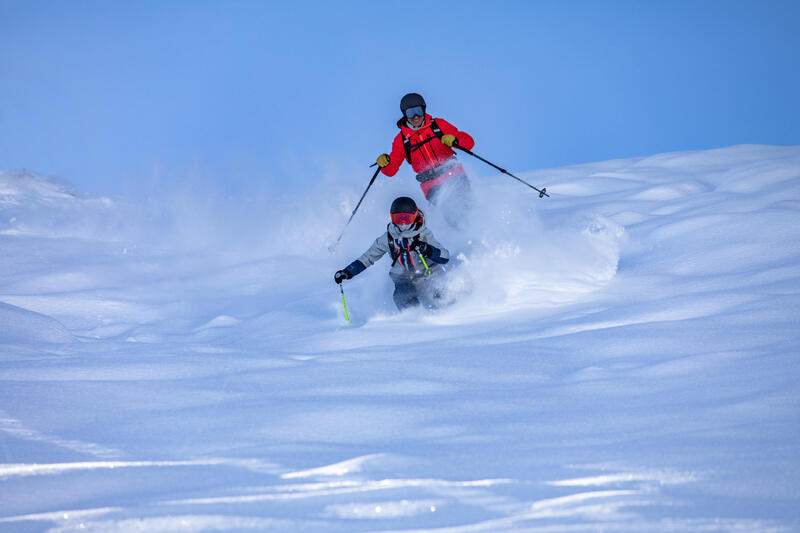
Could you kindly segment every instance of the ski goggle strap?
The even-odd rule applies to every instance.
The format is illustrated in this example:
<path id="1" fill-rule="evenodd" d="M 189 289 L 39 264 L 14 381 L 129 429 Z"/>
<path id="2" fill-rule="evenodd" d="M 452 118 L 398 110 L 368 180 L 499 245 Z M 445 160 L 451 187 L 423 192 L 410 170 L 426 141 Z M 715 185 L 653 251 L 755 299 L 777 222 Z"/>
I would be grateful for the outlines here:
<path id="1" fill-rule="evenodd" d="M 405 110 L 405 114 L 406 118 L 412 118 L 415 116 L 420 116 L 424 117 L 425 115 L 424 110 L 422 106 L 415 106 L 409 108 Z"/>
<path id="2" fill-rule="evenodd" d="M 415 211 L 414 213 L 392 213 L 391 216 L 392 222 L 396 225 L 405 225 L 412 224 L 415 220 L 419 211 Z"/>

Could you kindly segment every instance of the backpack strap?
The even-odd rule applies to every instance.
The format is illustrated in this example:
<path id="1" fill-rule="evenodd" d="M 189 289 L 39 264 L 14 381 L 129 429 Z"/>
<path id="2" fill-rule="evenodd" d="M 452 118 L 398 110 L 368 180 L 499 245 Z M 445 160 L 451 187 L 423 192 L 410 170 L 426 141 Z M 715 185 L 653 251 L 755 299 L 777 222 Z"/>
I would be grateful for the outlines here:
<path id="1" fill-rule="evenodd" d="M 411 161 L 411 145 L 409 139 L 401 132 L 401 134 L 403 139 L 403 143 L 405 154 L 406 160 L 409 164 Z"/>
<path id="2" fill-rule="evenodd" d="M 431 123 L 431 129 L 437 139 L 441 140 L 443 133 L 436 122 L 435 118 L 432 118 Z"/>
<path id="3" fill-rule="evenodd" d="M 387 224 L 387 240 L 389 251 L 392 261 L 391 267 L 394 267 L 399 257 L 399 255 L 394 244 L 394 240 L 391 235 L 389 231 L 389 224 Z"/>

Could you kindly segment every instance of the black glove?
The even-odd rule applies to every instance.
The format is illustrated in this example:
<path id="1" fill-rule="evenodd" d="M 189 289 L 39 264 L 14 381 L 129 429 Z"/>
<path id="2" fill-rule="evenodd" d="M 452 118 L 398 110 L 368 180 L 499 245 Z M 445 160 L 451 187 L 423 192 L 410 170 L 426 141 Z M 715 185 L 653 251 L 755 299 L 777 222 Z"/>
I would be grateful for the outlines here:
<path id="1" fill-rule="evenodd" d="M 429 257 L 432 253 L 432 246 L 416 237 L 412 242 L 411 248 L 424 257 Z"/>
<path id="2" fill-rule="evenodd" d="M 351 273 L 347 270 L 339 270 L 334 274 L 334 279 L 337 284 L 341 284 L 343 280 L 347 280 L 352 278 L 353 277 Z"/>

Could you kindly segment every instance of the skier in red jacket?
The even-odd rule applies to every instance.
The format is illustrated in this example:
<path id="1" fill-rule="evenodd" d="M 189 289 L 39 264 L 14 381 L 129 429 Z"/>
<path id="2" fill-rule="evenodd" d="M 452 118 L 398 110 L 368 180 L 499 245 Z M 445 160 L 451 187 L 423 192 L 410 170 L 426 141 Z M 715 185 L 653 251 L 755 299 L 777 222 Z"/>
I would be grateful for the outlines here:
<path id="1" fill-rule="evenodd" d="M 404 160 L 410 163 L 426 199 L 441 209 L 445 218 L 452 227 L 460 228 L 466 211 L 471 207 L 472 195 L 469 181 L 461 164 L 457 161 L 452 146 L 457 145 L 467 149 L 472 149 L 475 143 L 472 137 L 441 118 L 434 118 L 426 112 L 426 104 L 422 96 L 416 93 L 409 93 L 402 98 L 400 105 L 403 117 L 396 123 L 400 130 L 393 142 L 391 154 L 381 154 L 377 159 L 377 163 L 386 176 L 394 176 Z"/>

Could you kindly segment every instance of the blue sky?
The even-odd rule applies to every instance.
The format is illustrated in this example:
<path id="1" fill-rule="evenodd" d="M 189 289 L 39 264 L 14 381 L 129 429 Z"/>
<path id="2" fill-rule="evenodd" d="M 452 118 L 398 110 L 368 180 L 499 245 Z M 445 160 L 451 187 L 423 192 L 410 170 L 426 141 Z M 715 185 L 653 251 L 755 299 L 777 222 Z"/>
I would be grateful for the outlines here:
<path id="1" fill-rule="evenodd" d="M 320 179 L 367 182 L 375 156 L 390 149 L 401 95 L 412 90 L 424 94 L 431 114 L 444 117 L 476 138 L 476 152 L 513 171 L 744 143 L 800 145 L 800 2 L 755 1 L 325 2 L 234 2 L 0 1 L 0 170 L 27 169 L 68 180 L 85 191 L 112 194 L 136 191 L 139 185 L 189 179 L 210 180 L 233 194 L 261 187 L 284 190 L 303 188 Z"/>

